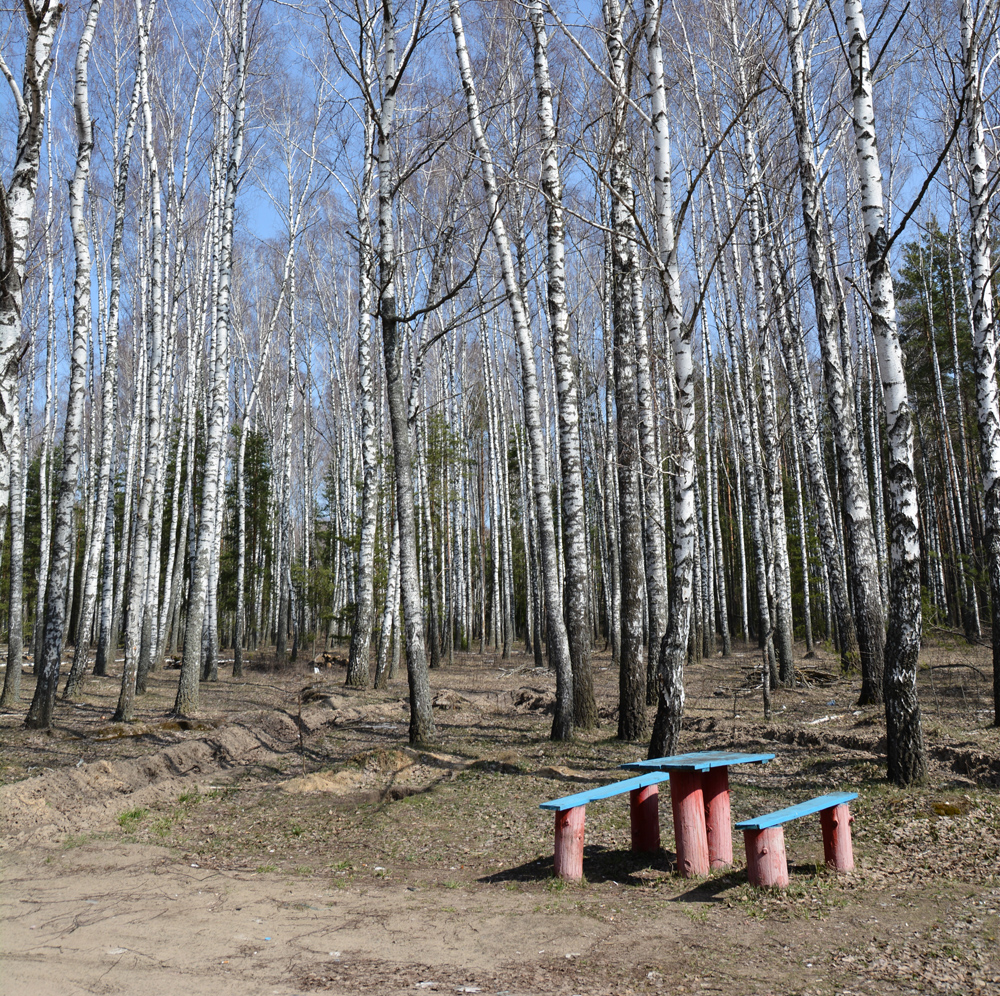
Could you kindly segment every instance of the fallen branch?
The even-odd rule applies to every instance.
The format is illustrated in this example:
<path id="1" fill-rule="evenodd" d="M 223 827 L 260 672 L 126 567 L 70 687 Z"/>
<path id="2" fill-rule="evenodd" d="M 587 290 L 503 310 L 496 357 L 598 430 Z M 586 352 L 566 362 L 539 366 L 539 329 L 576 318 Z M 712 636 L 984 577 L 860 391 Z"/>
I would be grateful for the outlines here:
<path id="1" fill-rule="evenodd" d="M 967 668 L 972 670 L 981 676 L 984 680 L 988 680 L 989 676 L 979 668 L 973 665 L 965 663 L 950 663 L 952 664 L 929 665 L 927 669 L 931 670 L 961 668 Z"/>

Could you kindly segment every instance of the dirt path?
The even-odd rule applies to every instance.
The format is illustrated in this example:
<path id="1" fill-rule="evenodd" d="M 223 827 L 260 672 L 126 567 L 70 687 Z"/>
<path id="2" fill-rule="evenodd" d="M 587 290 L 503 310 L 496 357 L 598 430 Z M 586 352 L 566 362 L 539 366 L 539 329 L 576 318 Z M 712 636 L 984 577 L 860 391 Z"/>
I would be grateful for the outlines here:
<path id="1" fill-rule="evenodd" d="M 609 669 L 598 673 L 603 727 L 560 746 L 545 740 L 552 679 L 546 674 L 471 658 L 436 676 L 439 739 L 430 752 L 406 747 L 405 685 L 384 694 L 347 692 L 331 673 L 271 672 L 205 687 L 209 707 L 199 723 L 179 725 L 166 717 L 175 676 L 158 671 L 140 723 L 124 729 L 106 723 L 116 683 L 95 681 L 50 736 L 24 732 L 16 715 L 0 716 L 0 995 L 229 994 L 479 992 L 512 996 L 664 993 L 841 996 L 926 993 L 991 994 L 1000 990 L 1000 798 L 1000 739 L 976 717 L 983 694 L 955 667 L 925 673 L 932 783 L 904 794 L 883 781 L 879 716 L 850 706 L 855 688 L 813 663 L 812 684 L 777 695 L 778 722 L 762 724 L 756 699 L 740 692 L 752 677 L 754 654 L 691 668 L 684 750 L 737 745 L 776 753 L 773 763 L 733 774 L 733 813 L 751 815 L 836 787 L 857 789 L 856 872 L 837 878 L 824 873 L 818 829 L 803 821 L 786 828 L 793 885 L 780 896 L 761 893 L 746 884 L 740 838 L 733 838 L 738 868 L 700 883 L 674 876 L 669 807 L 661 806 L 664 851 L 647 861 L 629 853 L 627 807 L 612 800 L 588 808 L 584 884 L 568 888 L 551 877 L 551 817 L 537 802 L 606 781 L 641 749 L 613 739 L 614 681 Z"/>
<path id="2" fill-rule="evenodd" d="M 3 871 L 4 992 L 64 995 L 80 993 L 165 994 L 180 991 L 192 994 L 300 993 L 311 976 L 317 986 L 328 976 L 335 991 L 407 991 L 421 981 L 473 986 L 511 976 L 510 965 L 522 959 L 542 965 L 549 961 L 536 955 L 538 944 L 557 958 L 588 955 L 614 934 L 614 924 L 584 923 L 576 912 L 539 912 L 534 896 L 493 895 L 487 905 L 481 896 L 450 890 L 413 890 L 403 886 L 333 890 L 311 881 L 289 881 L 274 875 L 245 876 L 178 863 L 166 849 L 123 845 L 91 846 L 60 854 L 47 865 L 13 863 Z"/>

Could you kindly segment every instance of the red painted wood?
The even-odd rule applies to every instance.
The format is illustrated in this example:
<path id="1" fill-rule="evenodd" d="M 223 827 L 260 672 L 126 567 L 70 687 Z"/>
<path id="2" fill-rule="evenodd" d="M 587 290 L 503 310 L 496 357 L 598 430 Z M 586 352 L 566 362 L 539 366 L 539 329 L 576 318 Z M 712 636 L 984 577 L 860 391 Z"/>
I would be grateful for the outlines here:
<path id="1" fill-rule="evenodd" d="M 585 805 L 555 812 L 555 830 L 554 863 L 556 876 L 570 882 L 580 881 L 582 877 L 583 846 L 585 822 Z"/>
<path id="2" fill-rule="evenodd" d="M 631 847 L 633 851 L 643 853 L 659 851 L 660 846 L 660 833 L 658 807 L 658 785 L 654 784 L 630 792 Z"/>
<path id="3" fill-rule="evenodd" d="M 848 804 L 844 803 L 821 811 L 820 818 L 823 834 L 825 857 L 827 868 L 839 871 L 851 871 L 854 867 L 851 827 L 854 818 L 850 814 Z"/>
<path id="4" fill-rule="evenodd" d="M 703 778 L 703 792 L 704 796 L 709 863 L 712 869 L 724 868 L 732 865 L 733 859 L 730 796 L 729 792 L 728 769 L 725 765 L 705 772 Z"/>
<path id="5" fill-rule="evenodd" d="M 709 861 L 702 774 L 694 771 L 672 771 L 670 782 L 678 871 L 685 877 L 708 875 Z"/>
<path id="6" fill-rule="evenodd" d="M 765 888 L 786 888 L 789 883 L 787 863 L 782 825 L 760 830 L 744 829 L 748 879 L 751 884 Z"/>

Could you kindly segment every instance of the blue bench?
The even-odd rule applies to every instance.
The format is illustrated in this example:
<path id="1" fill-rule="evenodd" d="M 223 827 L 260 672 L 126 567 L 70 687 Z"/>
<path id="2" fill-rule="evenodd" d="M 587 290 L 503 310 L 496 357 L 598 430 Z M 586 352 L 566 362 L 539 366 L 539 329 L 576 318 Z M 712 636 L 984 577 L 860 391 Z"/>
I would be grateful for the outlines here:
<path id="1" fill-rule="evenodd" d="M 588 803 L 626 793 L 630 793 L 630 811 L 632 850 L 640 852 L 656 852 L 660 846 L 658 807 L 658 783 L 669 780 L 669 774 L 665 772 L 651 772 L 589 790 L 541 803 L 539 808 L 555 811 L 554 867 L 556 876 L 568 881 L 579 881 L 582 877 L 583 846 L 585 822 L 585 808 Z"/>
<path id="2" fill-rule="evenodd" d="M 841 792 L 823 795 L 783 809 L 737 823 L 735 828 L 743 830 L 746 850 L 748 880 L 756 886 L 784 888 L 789 882 L 783 832 L 783 824 L 802 817 L 819 813 L 823 835 L 826 867 L 839 871 L 850 871 L 854 866 L 850 826 L 853 821 L 848 804 L 859 797 L 856 793 Z"/>

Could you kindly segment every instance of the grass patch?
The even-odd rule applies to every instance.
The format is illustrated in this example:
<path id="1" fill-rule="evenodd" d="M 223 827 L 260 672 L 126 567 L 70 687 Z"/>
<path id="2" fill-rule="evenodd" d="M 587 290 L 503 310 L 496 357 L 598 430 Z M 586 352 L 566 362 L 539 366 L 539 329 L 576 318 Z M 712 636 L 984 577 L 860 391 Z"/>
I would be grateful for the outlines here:
<path id="1" fill-rule="evenodd" d="M 149 824 L 149 828 L 150 832 L 161 838 L 168 836 L 173 828 L 177 818 L 170 814 L 166 814 L 156 819 Z"/>
<path id="2" fill-rule="evenodd" d="M 94 839 L 90 834 L 83 833 L 81 834 L 70 834 L 64 839 L 61 846 L 65 850 L 67 850 L 82 846 Z"/>
<path id="3" fill-rule="evenodd" d="M 118 823 L 125 831 L 132 831 L 143 821 L 148 814 L 148 810 L 141 807 L 135 807 L 119 814 L 117 818 Z"/>

